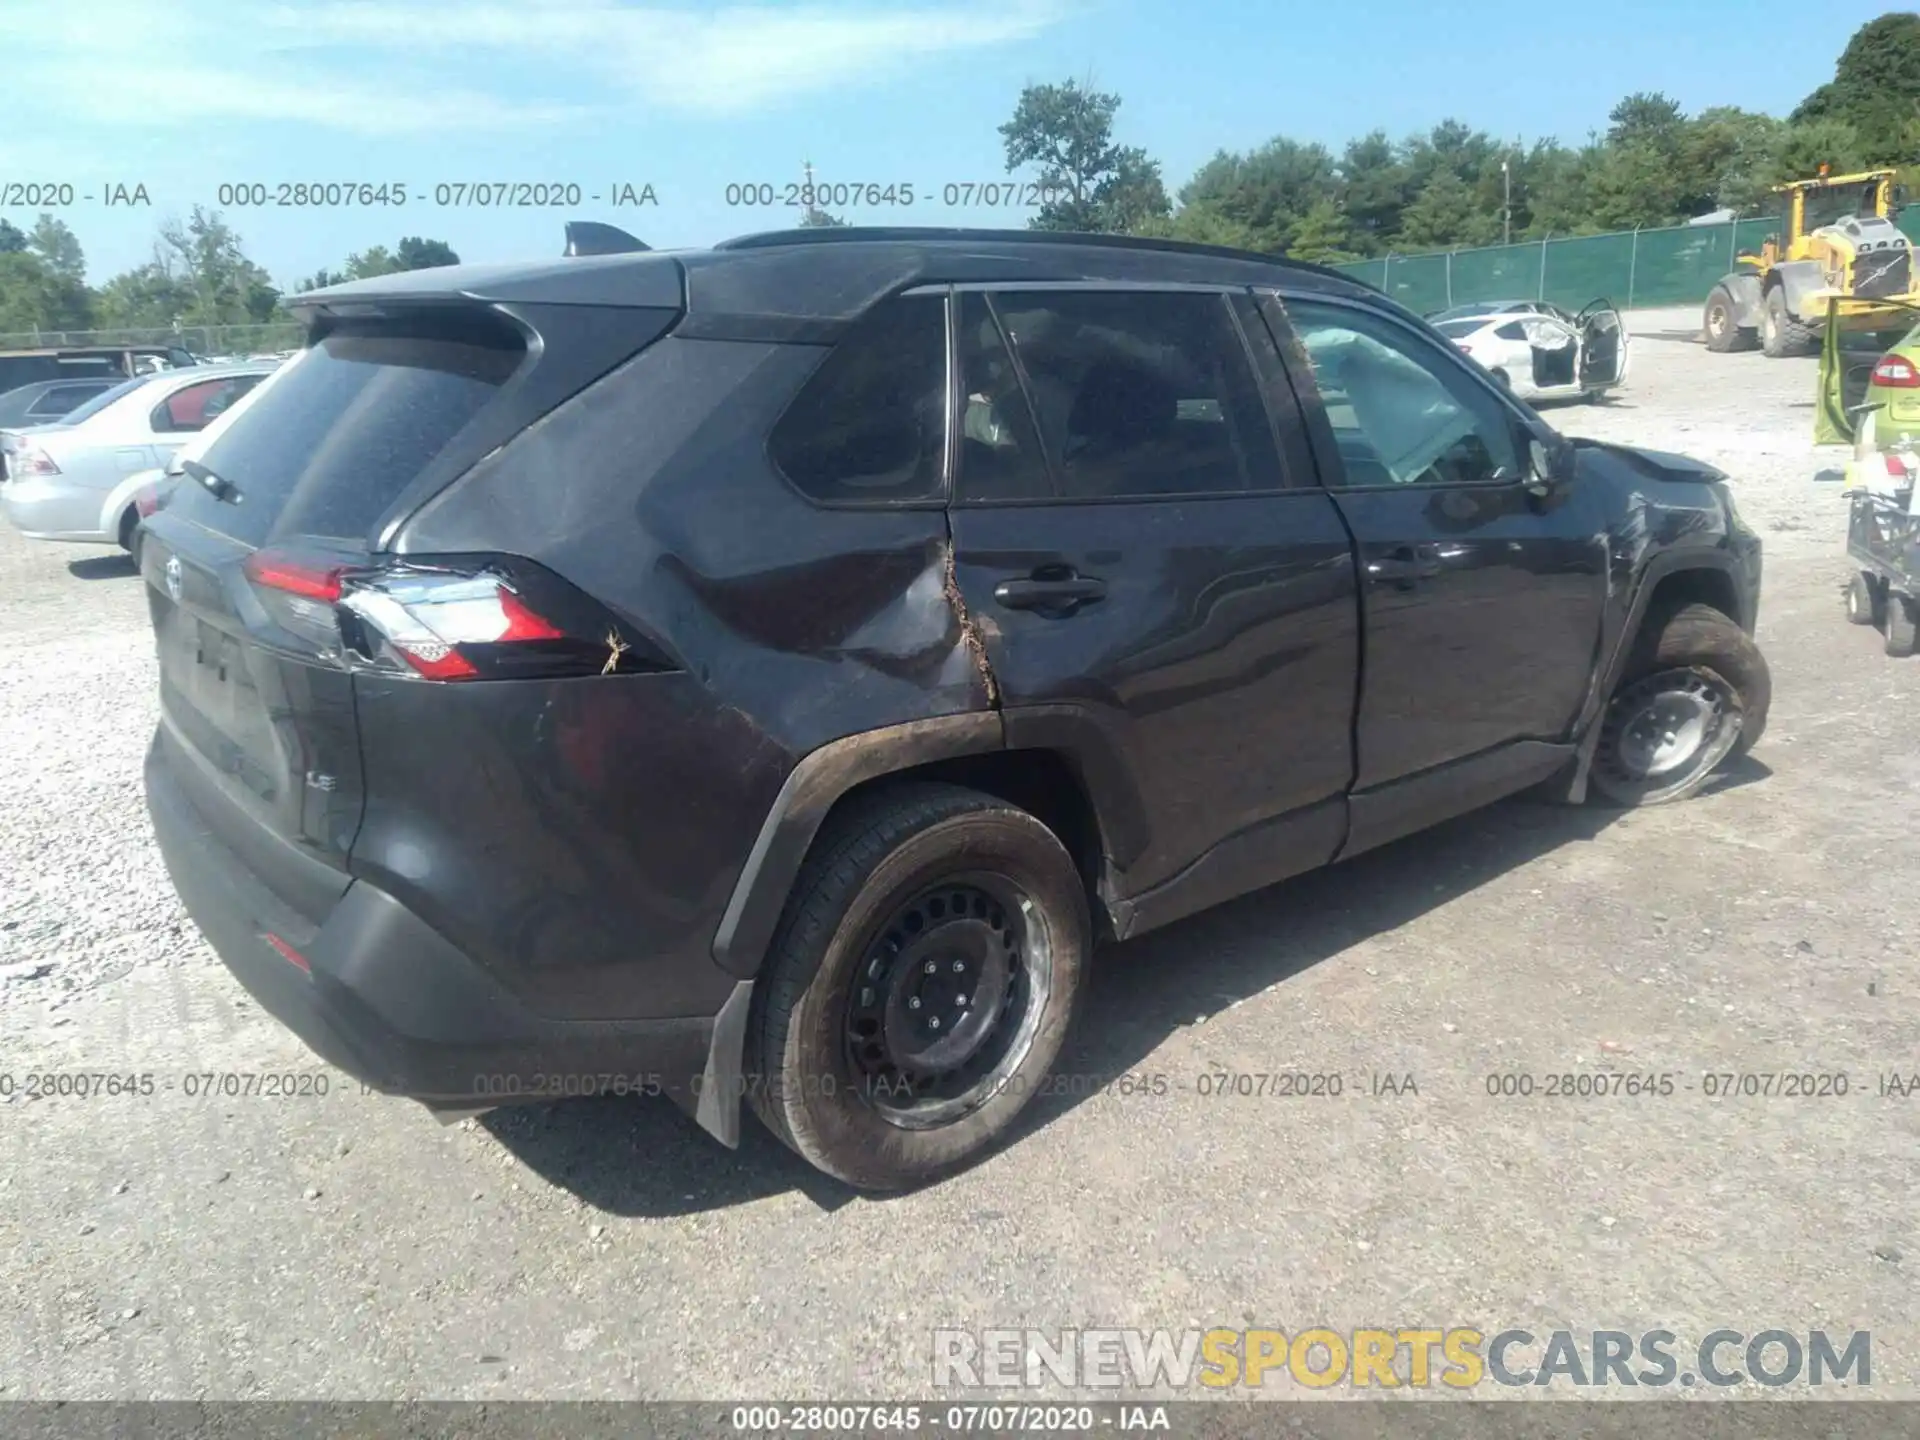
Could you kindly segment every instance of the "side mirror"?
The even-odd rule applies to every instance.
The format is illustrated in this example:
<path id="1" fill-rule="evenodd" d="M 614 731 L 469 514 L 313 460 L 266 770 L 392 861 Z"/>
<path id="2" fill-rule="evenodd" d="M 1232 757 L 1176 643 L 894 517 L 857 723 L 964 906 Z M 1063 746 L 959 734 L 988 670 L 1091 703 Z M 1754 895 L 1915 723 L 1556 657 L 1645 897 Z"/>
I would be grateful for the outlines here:
<path id="1" fill-rule="evenodd" d="M 1529 471 L 1525 487 L 1530 495 L 1544 499 L 1556 488 L 1570 478 L 1571 472 L 1561 448 L 1550 444 L 1537 435 L 1529 441 Z"/>

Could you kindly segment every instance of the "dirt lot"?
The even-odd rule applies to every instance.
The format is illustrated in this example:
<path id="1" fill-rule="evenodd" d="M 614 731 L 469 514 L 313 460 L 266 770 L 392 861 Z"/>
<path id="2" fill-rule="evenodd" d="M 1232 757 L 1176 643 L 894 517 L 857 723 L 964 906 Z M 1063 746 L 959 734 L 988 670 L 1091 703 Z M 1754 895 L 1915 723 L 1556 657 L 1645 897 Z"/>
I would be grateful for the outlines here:
<path id="1" fill-rule="evenodd" d="M 1146 1082 L 1038 1104 L 1016 1144 L 929 1193 L 873 1202 L 818 1178 L 752 1124 L 739 1153 L 722 1151 L 663 1100 L 578 1101 L 444 1128 L 411 1104 L 363 1096 L 338 1074 L 324 1098 L 188 1098 L 189 1074 L 323 1068 L 231 982 L 178 910 L 147 834 L 137 773 L 155 715 L 155 679 L 139 584 L 116 556 L 0 536 L 0 1069 L 17 1080 L 0 1105 L 0 1397 L 925 1397 L 934 1328 L 1222 1325 L 1670 1329 L 1693 1341 L 1714 1329 L 1873 1330 L 1873 1396 L 1917 1393 L 1920 1101 L 1880 1095 L 1880 1076 L 1920 1072 L 1920 979 L 1915 966 L 1920 660 L 1893 661 L 1841 615 L 1843 510 L 1835 487 L 1811 484 L 1811 362 L 1710 355 L 1685 337 L 1693 314 L 1640 315 L 1630 387 L 1610 404 L 1550 412 L 1563 429 L 1688 452 L 1727 468 L 1768 552 L 1760 635 L 1777 683 L 1772 728 L 1751 762 L 1695 802 L 1620 818 L 1514 802 L 1105 953 L 1064 1071 Z M 1487 1075 L 1600 1067 L 1677 1075 L 1670 1096 L 1492 1099 Z M 1202 1097 L 1213 1070 L 1339 1072 L 1341 1099 Z M 1844 1098 L 1708 1098 L 1703 1074 L 1787 1071 L 1847 1075 Z M 40 1071 L 152 1072 L 155 1094 L 27 1100 L 24 1077 Z M 1373 1075 L 1412 1076 L 1418 1093 L 1371 1097 Z"/>

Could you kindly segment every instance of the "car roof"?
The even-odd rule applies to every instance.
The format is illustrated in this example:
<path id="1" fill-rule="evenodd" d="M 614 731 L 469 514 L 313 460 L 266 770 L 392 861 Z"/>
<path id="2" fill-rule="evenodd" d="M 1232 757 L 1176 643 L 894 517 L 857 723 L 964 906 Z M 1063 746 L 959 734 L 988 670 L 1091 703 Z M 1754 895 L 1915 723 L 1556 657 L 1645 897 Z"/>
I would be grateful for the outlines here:
<path id="1" fill-rule="evenodd" d="M 688 316 L 678 332 L 689 337 L 825 340 L 878 300 L 917 285 L 956 283 L 1049 283 L 1276 284 L 1334 294 L 1381 298 L 1374 288 L 1329 268 L 1250 251 L 1147 238 L 1038 231 L 843 227 L 773 232 L 740 237 L 707 249 L 578 256 L 516 264 L 447 266 L 397 273 L 301 293 L 286 302 L 311 316 L 377 313 L 387 302 L 466 301 L 683 308 Z"/>

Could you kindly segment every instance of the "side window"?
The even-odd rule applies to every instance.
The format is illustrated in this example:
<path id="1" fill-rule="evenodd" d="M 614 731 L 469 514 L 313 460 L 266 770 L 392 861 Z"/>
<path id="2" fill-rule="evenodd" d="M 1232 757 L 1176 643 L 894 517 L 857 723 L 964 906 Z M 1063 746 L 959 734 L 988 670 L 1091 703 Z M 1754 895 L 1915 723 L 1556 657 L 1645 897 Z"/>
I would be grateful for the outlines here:
<path id="1" fill-rule="evenodd" d="M 773 428 L 768 448 L 776 466 L 801 490 L 815 499 L 831 502 L 897 502 L 939 498 L 942 483 L 947 387 L 945 304 L 942 296 L 909 296 L 881 303 L 861 319 L 820 365 Z"/>
<path id="2" fill-rule="evenodd" d="M 1061 497 L 1076 498 L 1144 497 L 1278 489 L 1283 482 L 1270 426 L 1241 340 L 1223 295 L 1191 292 L 1012 291 L 996 294 L 993 302 L 1031 394 L 1038 431 Z"/>
<path id="3" fill-rule="evenodd" d="M 151 428 L 162 433 L 191 432 L 201 430 L 228 407 L 251 389 L 263 377 L 247 375 L 204 381 L 178 390 L 154 409 Z"/>
<path id="4" fill-rule="evenodd" d="M 1289 299 L 1284 307 L 1310 361 L 1350 486 L 1504 483 L 1523 475 L 1515 424 L 1507 408 L 1469 372 L 1388 319 L 1357 309 Z"/>
<path id="5" fill-rule="evenodd" d="M 1511 321 L 1498 327 L 1495 332 L 1497 338 L 1508 341 L 1524 341 L 1527 337 L 1522 323 L 1518 321 Z"/>
<path id="6" fill-rule="evenodd" d="M 959 353 L 963 390 L 961 457 L 956 483 L 962 500 L 1045 499 L 1053 494 L 1052 481 L 1033 417 L 997 319 L 981 293 L 963 293 L 959 298 Z"/>

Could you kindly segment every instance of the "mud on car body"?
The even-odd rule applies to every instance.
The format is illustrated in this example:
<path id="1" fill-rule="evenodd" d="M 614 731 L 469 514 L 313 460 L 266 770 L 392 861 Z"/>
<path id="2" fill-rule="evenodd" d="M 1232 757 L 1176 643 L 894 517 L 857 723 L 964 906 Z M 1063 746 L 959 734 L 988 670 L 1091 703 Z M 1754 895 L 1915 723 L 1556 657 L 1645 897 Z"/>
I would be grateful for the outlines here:
<path id="1" fill-rule="evenodd" d="M 1764 726 L 1768 672 L 1752 642 L 1760 553 L 1718 473 L 1680 458 L 1562 439 L 1411 313 L 1334 272 L 1205 246 L 1029 233 L 843 230 L 754 236 L 701 252 L 584 254 L 545 264 L 415 271 L 302 295 L 311 340 L 147 520 L 140 552 L 160 655 L 163 718 L 146 766 L 151 815 L 188 910 L 241 981 L 323 1056 L 380 1088 L 453 1112 L 547 1092 L 533 1077 L 653 1076 L 717 1138 L 736 1142 L 743 1102 L 800 1155 L 856 1186 L 899 1188 L 963 1165 L 999 1138 L 1050 1069 L 1094 948 L 1541 782 L 1626 805 L 1686 795 Z"/>

